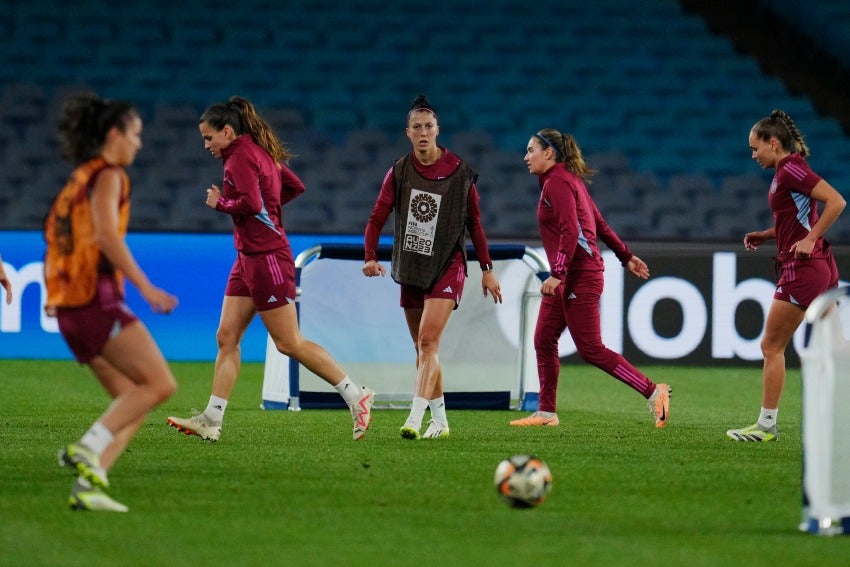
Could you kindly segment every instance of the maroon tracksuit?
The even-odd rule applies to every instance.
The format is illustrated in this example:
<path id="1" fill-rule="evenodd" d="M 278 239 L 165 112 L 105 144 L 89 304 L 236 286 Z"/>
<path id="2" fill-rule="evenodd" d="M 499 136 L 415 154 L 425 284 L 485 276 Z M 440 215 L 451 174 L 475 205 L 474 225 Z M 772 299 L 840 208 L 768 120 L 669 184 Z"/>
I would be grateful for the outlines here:
<path id="1" fill-rule="evenodd" d="M 537 212 L 542 242 L 551 268 L 551 275 L 563 281 L 554 295 L 542 298 L 534 339 L 540 385 L 539 411 L 556 412 L 556 393 L 560 368 L 558 341 L 565 328 L 569 329 L 580 357 L 638 391 L 647 399 L 654 392 L 655 384 L 619 354 L 607 348 L 601 338 L 599 303 L 604 284 L 604 266 L 597 244 L 597 237 L 607 245 L 624 265 L 630 260 L 633 254 L 605 221 L 592 200 L 582 179 L 567 170 L 565 164 L 558 163 L 539 177 L 541 192 Z"/>

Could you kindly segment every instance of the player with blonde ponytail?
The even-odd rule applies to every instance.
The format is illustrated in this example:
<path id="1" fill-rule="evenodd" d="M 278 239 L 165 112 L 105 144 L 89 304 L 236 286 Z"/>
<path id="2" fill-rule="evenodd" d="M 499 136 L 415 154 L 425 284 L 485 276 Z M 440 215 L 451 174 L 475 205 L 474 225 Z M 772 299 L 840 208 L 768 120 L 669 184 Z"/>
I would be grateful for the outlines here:
<path id="1" fill-rule="evenodd" d="M 775 223 L 770 228 L 746 234 L 743 240 L 745 248 L 752 251 L 767 241 L 775 238 L 777 247 L 776 268 L 778 279 L 761 342 L 761 348 L 764 359 L 762 407 L 757 422 L 747 427 L 727 431 L 727 436 L 736 441 L 755 442 L 770 442 L 778 439 L 777 418 L 779 403 L 785 380 L 785 349 L 802 321 L 808 306 L 819 295 L 838 284 L 838 270 L 828 242 L 822 236 L 838 218 L 847 203 L 840 193 L 811 169 L 805 159 L 811 153 L 797 126 L 788 114 L 781 110 L 775 110 L 768 116 L 758 121 L 750 130 L 748 142 L 754 159 L 762 168 L 776 170 L 767 195 Z M 818 215 L 818 203 L 823 203 L 823 212 Z"/>

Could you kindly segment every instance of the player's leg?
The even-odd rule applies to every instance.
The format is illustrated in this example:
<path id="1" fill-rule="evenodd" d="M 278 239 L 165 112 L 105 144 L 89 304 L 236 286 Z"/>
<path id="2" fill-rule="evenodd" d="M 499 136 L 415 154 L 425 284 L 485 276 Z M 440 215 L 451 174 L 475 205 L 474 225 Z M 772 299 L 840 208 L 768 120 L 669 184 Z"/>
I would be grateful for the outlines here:
<path id="1" fill-rule="evenodd" d="M 131 380 L 120 372 L 102 356 L 98 356 L 90 361 L 89 366 L 96 377 L 113 400 L 124 394 L 135 386 Z M 112 441 L 100 457 L 100 463 L 103 469 L 108 471 L 125 449 L 137 431 L 145 421 L 146 415 L 143 415 L 114 434 Z"/>
<path id="2" fill-rule="evenodd" d="M 241 369 L 241 342 L 246 330 L 256 313 L 254 303 L 251 297 L 239 296 L 224 296 L 219 325 L 216 332 L 217 352 L 215 361 L 213 382 L 211 394 L 227 401 L 232 393 Z"/>
<path id="3" fill-rule="evenodd" d="M 362 438 L 372 421 L 371 410 L 374 400 L 374 393 L 370 388 L 357 386 L 328 351 L 320 345 L 305 338 L 299 328 L 295 303 L 259 312 L 269 334 L 279 352 L 297 360 L 309 370 L 334 387 L 346 402 L 351 412 L 354 426 L 353 436 L 356 441 Z"/>
<path id="4" fill-rule="evenodd" d="M 414 394 L 411 404 L 411 410 L 408 417 L 400 430 L 402 437 L 409 439 L 417 439 L 421 436 L 419 431 L 424 414 L 428 407 L 429 403 L 428 399 L 419 395 L 416 385 L 418 378 L 418 372 L 420 361 L 419 335 L 424 309 L 424 289 L 401 285 L 401 304 L 404 309 L 405 320 L 416 352 L 416 372 L 414 378 Z"/>
<path id="5" fill-rule="evenodd" d="M 176 389 L 176 383 L 167 363 L 146 327 L 138 319 L 124 325 L 118 333 L 107 341 L 101 351 L 100 357 L 108 364 L 108 369 L 95 358 L 93 368 L 97 377 L 110 393 L 118 394 L 107 409 L 78 442 L 70 444 L 60 452 L 60 462 L 74 469 L 95 488 L 108 488 L 105 470 L 101 465 L 101 457 L 107 453 L 107 464 L 111 465 L 125 448 L 131 434 L 136 430 L 149 411 L 169 398 Z M 106 452 L 114 444 L 111 454 Z"/>
<path id="6" fill-rule="evenodd" d="M 139 320 L 126 326 L 114 337 L 107 342 L 101 354 L 105 361 L 119 373 L 133 383 L 135 387 L 127 388 L 116 397 L 100 421 L 113 432 L 118 432 L 132 424 L 173 395 L 177 386 L 168 364 L 148 330 Z M 109 373 L 108 377 L 113 378 L 115 374 Z"/>
<path id="7" fill-rule="evenodd" d="M 620 354 L 606 347 L 602 341 L 601 328 L 600 299 L 604 284 L 604 277 L 601 273 L 581 275 L 581 280 L 572 283 L 564 298 L 564 312 L 566 321 L 580 357 L 585 361 L 599 368 L 641 394 L 647 401 L 648 408 L 655 418 L 655 427 L 661 428 L 666 426 L 669 415 L 669 401 L 670 387 L 665 384 L 656 384 Z"/>
<path id="8" fill-rule="evenodd" d="M 457 306 L 455 299 L 429 297 L 425 299 L 418 334 L 418 345 L 417 370 L 415 388 L 415 397 L 426 400 L 427 407 L 431 408 L 432 418 L 424 438 L 437 438 L 447 436 L 449 431 L 445 408 L 442 369 L 438 358 L 441 336 L 453 311 Z M 405 425 L 412 425 L 418 432 L 423 416 L 412 411 Z"/>
<path id="9" fill-rule="evenodd" d="M 804 319 L 806 307 L 820 294 L 837 284 L 837 270 L 832 259 L 819 259 L 802 262 L 790 261 L 783 265 L 772 303 L 767 315 L 761 346 L 763 357 L 763 382 L 762 405 L 757 422 L 747 427 L 727 431 L 727 436 L 736 441 L 761 442 L 774 441 L 778 438 L 777 421 L 779 404 L 785 381 L 785 351 L 794 333 Z"/>
<path id="10" fill-rule="evenodd" d="M 805 314 L 804 309 L 789 302 L 774 300 L 768 313 L 763 337 L 761 343 L 761 349 L 764 357 L 763 374 L 763 395 L 762 406 L 769 409 L 778 407 L 785 380 L 785 351 L 794 333 L 801 323 Z"/>
<path id="11" fill-rule="evenodd" d="M 557 414 L 557 389 L 560 371 L 559 340 L 566 326 L 562 304 L 562 297 L 560 291 L 552 296 L 546 296 L 542 298 L 534 334 L 534 344 L 537 363 L 539 384 L 539 399 L 538 410 L 530 416 L 511 421 L 510 426 L 555 426 L 560 424 Z"/>
<path id="12" fill-rule="evenodd" d="M 101 489 L 93 485 L 81 475 L 75 482 L 71 490 L 68 501 L 70 506 L 76 510 L 87 510 L 127 512 L 128 508 L 112 498 Z M 89 366 L 99 381 L 113 399 L 118 397 L 134 387 L 132 381 L 121 373 L 101 356 L 97 356 L 89 362 Z M 129 442 L 144 422 L 146 416 L 141 416 L 114 434 L 112 442 L 106 448 L 100 457 L 100 466 L 108 472 L 117 459 L 124 451 Z"/>
<path id="13" fill-rule="evenodd" d="M 193 415 L 189 417 L 168 416 L 167 423 L 188 435 L 196 435 L 205 440 L 216 441 L 220 438 L 223 418 L 229 398 L 237 381 L 241 367 L 241 341 L 248 326 L 256 313 L 254 302 L 250 296 L 240 295 L 225 295 L 222 304 L 219 325 L 216 332 L 217 350 L 211 394 L 204 412 L 193 411 Z"/>
<path id="14" fill-rule="evenodd" d="M 405 307 L 405 316 L 411 336 L 415 342 L 417 355 L 416 374 L 411 411 L 401 429 L 402 438 L 417 439 L 421 436 L 419 432 L 425 412 L 429 407 L 431 399 L 443 399 L 442 371 L 439 363 L 438 354 L 440 338 L 451 314 L 457 305 L 455 299 L 438 298 L 423 299 L 423 307 Z M 440 420 L 448 430 L 444 415 Z"/>

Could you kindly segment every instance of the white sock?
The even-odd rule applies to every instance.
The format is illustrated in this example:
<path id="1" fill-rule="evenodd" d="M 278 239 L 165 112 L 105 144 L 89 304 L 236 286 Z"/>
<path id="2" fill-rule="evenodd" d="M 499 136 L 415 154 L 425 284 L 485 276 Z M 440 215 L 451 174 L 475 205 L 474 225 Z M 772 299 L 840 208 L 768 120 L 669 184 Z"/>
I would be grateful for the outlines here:
<path id="1" fill-rule="evenodd" d="M 761 425 L 767 428 L 775 427 L 777 422 L 778 408 L 774 409 L 769 409 L 762 407 L 760 411 L 760 415 L 758 421 Z"/>
<path id="2" fill-rule="evenodd" d="M 417 428 L 421 426 L 422 419 L 426 410 L 429 406 L 428 400 L 418 396 L 413 398 L 411 411 L 405 423 L 416 426 Z"/>
<path id="3" fill-rule="evenodd" d="M 556 412 L 537 411 L 536 414 L 542 417 L 547 418 L 553 418 L 556 416 Z"/>
<path id="4" fill-rule="evenodd" d="M 446 408 L 445 404 L 444 395 L 428 401 L 428 403 L 431 413 L 432 420 L 443 424 L 447 424 Z"/>
<path id="5" fill-rule="evenodd" d="M 223 416 L 228 403 L 228 400 L 211 394 L 207 407 L 203 413 L 214 424 L 221 424 L 223 420 Z"/>
<path id="6" fill-rule="evenodd" d="M 334 386 L 334 387 L 341 395 L 349 407 L 355 405 L 359 400 L 361 396 L 361 389 L 346 375 L 341 382 Z"/>
<path id="7" fill-rule="evenodd" d="M 106 448 L 113 440 L 113 434 L 100 421 L 96 421 L 84 435 L 80 440 L 80 444 L 87 448 L 99 456 L 104 452 Z"/>

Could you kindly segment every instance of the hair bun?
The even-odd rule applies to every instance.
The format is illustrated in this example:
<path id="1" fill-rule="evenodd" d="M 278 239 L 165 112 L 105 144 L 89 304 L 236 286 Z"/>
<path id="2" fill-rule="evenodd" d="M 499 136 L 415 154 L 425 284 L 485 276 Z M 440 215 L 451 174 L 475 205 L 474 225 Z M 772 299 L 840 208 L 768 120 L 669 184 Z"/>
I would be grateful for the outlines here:
<path id="1" fill-rule="evenodd" d="M 428 99 L 426 95 L 420 93 L 414 100 L 411 106 L 410 111 L 423 109 L 431 111 L 432 113 L 436 113 L 435 112 Z"/>

